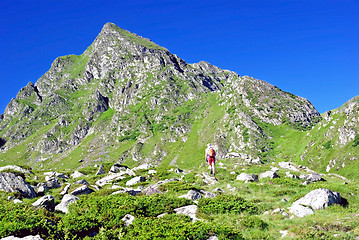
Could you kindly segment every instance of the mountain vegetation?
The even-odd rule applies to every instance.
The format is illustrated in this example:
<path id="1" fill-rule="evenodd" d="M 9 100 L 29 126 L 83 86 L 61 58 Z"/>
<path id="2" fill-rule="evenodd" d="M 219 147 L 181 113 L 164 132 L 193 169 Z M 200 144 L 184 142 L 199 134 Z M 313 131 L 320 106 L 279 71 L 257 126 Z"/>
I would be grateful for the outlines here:
<path id="1" fill-rule="evenodd" d="M 216 67 L 204 61 L 190 64 L 150 40 L 122 29 L 108 22 L 94 41 L 82 54 L 59 57 L 53 62 L 50 69 L 35 84 L 31 82 L 22 88 L 0 116 L 0 166 L 18 165 L 27 171 L 7 167 L 0 177 L 5 182 L 17 175 L 36 190 L 36 199 L 10 185 L 0 184 L 1 201 L 0 236 L 39 234 L 44 239 L 80 239 L 84 238 L 105 239 L 129 238 L 216 239 L 276 239 L 285 235 L 299 239 L 328 239 L 335 238 L 354 239 L 359 235 L 358 222 L 358 176 L 359 134 L 358 97 L 352 99 L 339 108 L 320 115 L 308 100 L 283 91 L 267 82 Z M 286 209 L 314 189 L 328 189 L 339 194 L 343 200 L 302 219 Z M 209 142 L 217 151 L 217 180 L 208 176 L 204 160 L 204 152 Z M 70 205 L 67 213 L 54 209 L 66 195 L 60 192 L 70 192 L 82 187 L 87 193 L 72 199 L 76 204 Z M 44 195 L 51 195 L 52 207 L 33 209 L 35 200 Z M 176 214 L 175 209 L 192 205 L 196 207 L 195 216 Z M 77 183 L 76 177 L 68 178 L 76 170 L 88 184 Z M 257 176 L 253 181 L 241 182 L 241 173 Z M 190 191 L 197 191 L 201 198 L 181 197 Z M 135 177 L 143 177 L 132 188 L 125 184 Z M 279 177 L 258 177 L 267 170 L 276 173 Z M 9 200 L 7 194 L 21 200 L 21 205 Z M 156 192 L 149 194 L 143 190 L 155 186 Z M 126 220 L 130 215 L 135 220 L 127 225 Z M 107 172 L 110 180 L 101 180 Z M 102 164 L 103 174 L 96 174 Z M 123 193 L 113 194 L 120 187 Z M 144 169 L 135 169 L 144 165 L 149 166 Z"/>

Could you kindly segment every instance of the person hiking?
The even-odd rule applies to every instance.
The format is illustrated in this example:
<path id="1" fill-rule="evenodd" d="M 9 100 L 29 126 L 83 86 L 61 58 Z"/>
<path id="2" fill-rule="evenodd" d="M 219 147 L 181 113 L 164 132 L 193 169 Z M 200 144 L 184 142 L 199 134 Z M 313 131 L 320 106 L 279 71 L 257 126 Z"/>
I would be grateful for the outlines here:
<path id="1" fill-rule="evenodd" d="M 210 174 L 215 175 L 215 159 L 216 153 L 214 149 L 210 143 L 209 145 L 208 143 L 207 148 L 205 151 L 205 155 L 206 161 L 207 161 L 209 165 L 211 170 L 210 169 Z"/>

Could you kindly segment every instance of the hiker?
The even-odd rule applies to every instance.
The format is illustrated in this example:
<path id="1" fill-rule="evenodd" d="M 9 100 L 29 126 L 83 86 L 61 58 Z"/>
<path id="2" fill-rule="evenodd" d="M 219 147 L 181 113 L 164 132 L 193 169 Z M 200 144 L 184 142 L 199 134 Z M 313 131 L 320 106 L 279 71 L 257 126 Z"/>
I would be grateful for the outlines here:
<path id="1" fill-rule="evenodd" d="M 211 174 L 214 176 L 215 174 L 215 157 L 216 153 L 214 149 L 210 143 L 209 145 L 208 143 L 207 148 L 205 151 L 205 155 L 206 161 L 207 161 L 209 165 L 211 170 L 210 173 Z"/>

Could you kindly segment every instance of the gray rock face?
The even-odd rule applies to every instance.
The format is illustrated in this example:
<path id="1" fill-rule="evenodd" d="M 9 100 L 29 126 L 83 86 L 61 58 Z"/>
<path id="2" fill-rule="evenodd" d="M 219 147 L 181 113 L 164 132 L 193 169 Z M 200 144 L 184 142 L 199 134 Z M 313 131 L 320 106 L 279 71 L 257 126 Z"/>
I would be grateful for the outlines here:
<path id="1" fill-rule="evenodd" d="M 24 181 L 24 179 L 19 176 L 14 175 L 16 174 L 10 173 L 0 172 L 0 190 L 8 192 L 20 192 L 24 197 L 28 198 L 32 198 L 36 197 L 36 194 L 34 190 L 29 184 Z"/>
<path id="2" fill-rule="evenodd" d="M 79 198 L 75 196 L 68 194 L 66 194 L 62 199 L 61 203 L 57 205 L 56 204 L 55 210 L 60 211 L 64 213 L 68 213 L 68 208 L 70 204 L 76 203 L 77 200 L 79 200 Z"/>
<path id="3" fill-rule="evenodd" d="M 40 198 L 31 205 L 35 206 L 33 207 L 44 208 L 50 211 L 54 211 L 55 206 L 54 201 L 54 197 L 51 196 L 51 195 L 47 195 Z"/>
<path id="4" fill-rule="evenodd" d="M 320 188 L 321 189 L 317 189 L 310 192 L 306 195 L 298 200 L 294 202 L 290 208 L 290 212 L 299 217 L 303 217 L 310 214 L 312 214 L 315 212 L 312 210 L 324 209 L 333 204 L 338 204 L 343 205 L 343 202 L 341 197 L 339 193 L 337 192 L 333 192 L 328 189 L 324 189 Z"/>
<path id="5" fill-rule="evenodd" d="M 258 181 L 258 176 L 254 174 L 241 173 L 241 174 L 236 177 L 236 180 L 248 182 L 251 182 Z"/>

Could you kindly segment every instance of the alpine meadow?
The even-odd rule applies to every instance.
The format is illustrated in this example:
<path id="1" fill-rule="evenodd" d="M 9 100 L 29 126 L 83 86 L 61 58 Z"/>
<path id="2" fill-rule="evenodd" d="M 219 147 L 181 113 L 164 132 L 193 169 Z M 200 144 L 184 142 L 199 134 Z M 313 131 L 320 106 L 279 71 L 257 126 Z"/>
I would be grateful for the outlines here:
<path id="1" fill-rule="evenodd" d="M 0 119 L 0 237 L 7 240 L 9 236 L 30 239 L 278 239 L 358 239 L 359 235 L 359 110 L 359 96 L 352 99 L 339 108 L 320 114 L 308 100 L 285 91 L 264 81 L 219 68 L 204 61 L 190 64 L 152 41 L 120 28 L 112 23 L 106 23 L 95 40 L 82 54 L 57 57 L 47 72 L 34 83 L 30 82 L 10 101 Z M 216 175 L 211 177 L 205 158 L 205 150 L 210 142 L 216 151 Z"/>

